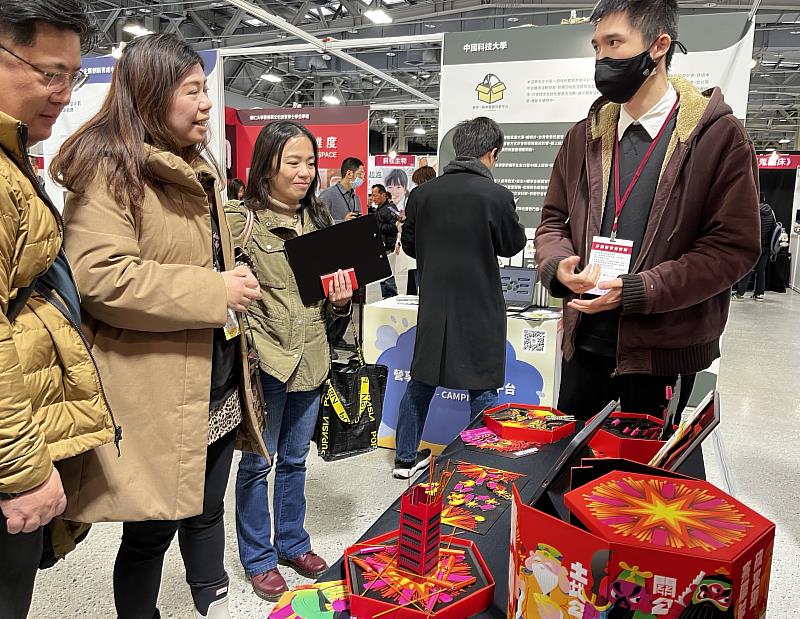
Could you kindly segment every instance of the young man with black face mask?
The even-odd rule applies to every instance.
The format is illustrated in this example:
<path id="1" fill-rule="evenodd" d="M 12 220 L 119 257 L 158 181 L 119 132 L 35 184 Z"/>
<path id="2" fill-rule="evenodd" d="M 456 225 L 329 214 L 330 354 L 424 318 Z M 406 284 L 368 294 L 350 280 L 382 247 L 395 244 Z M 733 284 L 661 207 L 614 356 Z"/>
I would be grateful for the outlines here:
<path id="1" fill-rule="evenodd" d="M 758 218 L 758 171 L 752 142 L 717 88 L 701 93 L 687 80 L 667 74 L 677 42 L 678 5 L 675 0 L 600 0 L 593 13 L 596 84 L 603 96 L 591 107 L 588 118 L 570 129 L 557 157 L 535 242 L 541 278 L 554 296 L 565 297 L 562 378 L 558 409 L 586 420 L 613 399 L 621 399 L 622 410 L 662 415 L 667 387 L 683 376 L 679 411 L 685 406 L 697 372 L 707 368 L 720 353 L 719 340 L 727 319 L 731 287 L 752 268 L 759 255 Z"/>

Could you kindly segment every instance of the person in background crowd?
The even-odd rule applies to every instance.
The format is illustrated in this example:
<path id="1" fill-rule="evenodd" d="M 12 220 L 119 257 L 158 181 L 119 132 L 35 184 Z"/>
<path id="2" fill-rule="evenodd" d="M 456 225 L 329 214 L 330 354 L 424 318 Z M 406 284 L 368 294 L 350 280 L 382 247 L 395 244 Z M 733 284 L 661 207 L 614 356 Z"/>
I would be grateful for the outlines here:
<path id="1" fill-rule="evenodd" d="M 458 124 L 453 139 L 456 157 L 444 170 L 443 175 L 415 189 L 410 196 L 401 238 L 404 251 L 418 262 L 421 293 L 411 378 L 400 406 L 397 430 L 397 450 L 393 473 L 395 478 L 408 478 L 426 465 L 431 451 L 418 449 L 429 407 L 437 386 L 469 390 L 471 414 L 473 418 L 498 401 L 497 389 L 504 384 L 506 351 L 506 315 L 497 256 L 510 257 L 522 251 L 527 241 L 524 228 L 518 220 L 513 193 L 495 182 L 491 171 L 503 146 L 503 134 L 498 124 L 489 118 L 481 117 Z"/>
<path id="2" fill-rule="evenodd" d="M 121 455 L 112 447 L 98 449 L 79 469 L 92 486 L 79 494 L 65 515 L 81 522 L 123 521 L 122 538 L 114 569 L 114 598 L 119 619 L 158 618 L 157 604 L 164 556 L 177 532 L 197 618 L 228 619 L 228 578 L 224 566 L 224 498 L 238 430 L 251 449 L 267 453 L 260 434 L 264 411 L 253 409 L 244 335 L 236 315 L 261 296 L 257 280 L 246 267 L 234 268 L 233 247 L 223 212 L 217 173 L 206 158 L 210 101 L 201 57 L 178 36 L 161 34 L 139 37 L 127 45 L 113 72 L 110 90 L 99 112 L 65 142 L 53 163 L 54 178 L 70 191 L 65 202 L 66 249 L 82 291 L 82 308 L 108 396 L 125 433 Z"/>
<path id="3" fill-rule="evenodd" d="M 412 175 L 412 181 L 415 187 L 412 192 L 419 186 L 437 177 L 435 169 L 427 164 L 427 159 L 426 164 L 419 167 Z M 418 281 L 418 274 L 415 260 L 408 258 L 408 277 L 406 294 L 411 295 L 417 295 L 419 290 Z"/>
<path id="4" fill-rule="evenodd" d="M 401 211 L 405 210 L 406 201 L 408 189 L 408 177 L 405 171 L 396 167 L 390 171 L 384 179 L 384 184 L 397 209 Z"/>
<path id="5" fill-rule="evenodd" d="M 748 289 L 751 279 L 755 276 L 753 300 L 760 302 L 764 300 L 764 296 L 766 285 L 766 270 L 771 252 L 771 243 L 773 232 L 777 224 L 777 219 L 773 210 L 770 205 L 766 203 L 766 196 L 762 193 L 760 197 L 760 221 L 761 243 L 761 253 L 753 271 L 740 280 L 735 289 L 733 296 L 733 300 L 742 300 Z"/>
<path id="6" fill-rule="evenodd" d="M 45 180 L 41 175 L 39 166 L 38 161 L 38 157 L 34 156 L 30 156 L 29 159 L 30 165 L 40 187 L 44 190 L 45 186 Z"/>
<path id="7" fill-rule="evenodd" d="M 242 200 L 245 193 L 246 188 L 245 184 L 242 180 L 238 178 L 234 178 L 228 182 L 227 191 L 227 195 L 229 200 Z"/>
<path id="8" fill-rule="evenodd" d="M 328 376 L 330 361 L 325 325 L 326 314 L 341 316 L 350 314 L 352 291 L 349 278 L 340 270 L 329 287 L 327 301 L 304 305 L 283 248 L 284 241 L 334 224 L 326 207 L 314 196 L 319 182 L 317 140 L 304 126 L 290 121 L 279 121 L 263 127 L 255 144 L 249 184 L 243 203 L 229 203 L 226 211 L 235 238 L 240 239 L 245 228 L 248 208 L 254 217 L 251 239 L 244 248 L 254 263 L 257 275 L 262 284 L 262 299 L 248 309 L 251 341 L 260 358 L 267 419 L 264 438 L 276 467 L 274 495 L 273 528 L 270 515 L 267 477 L 272 467 L 269 461 L 255 454 L 243 454 L 236 481 L 238 545 L 241 562 L 257 596 L 275 602 L 289 589 L 277 566 L 285 565 L 306 578 L 318 578 L 329 566 L 312 549 L 310 537 L 304 527 L 306 462 L 319 411 L 321 386 Z"/>
<path id="9" fill-rule="evenodd" d="M 28 158 L 27 147 L 50 137 L 55 121 L 86 78 L 81 71 L 81 49 L 91 45 L 97 29 L 83 0 L 4 0 L 0 5 L 0 180 L 0 396 L 0 618 L 24 619 L 30 607 L 37 569 L 50 566 L 74 547 L 73 538 L 84 534 L 87 526 L 71 527 L 57 518 L 68 504 L 63 487 L 77 487 L 86 478 L 57 470 L 54 461 L 73 457 L 115 440 L 115 426 L 88 346 L 80 334 L 79 295 L 62 250 L 61 216 L 38 182 Z"/>
<path id="10" fill-rule="evenodd" d="M 418 168 L 412 175 L 412 182 L 416 185 L 414 186 L 419 186 L 427 182 L 436 178 L 436 171 L 430 166 L 426 165 Z"/>
<path id="11" fill-rule="evenodd" d="M 364 182 L 364 163 L 357 158 L 349 157 L 343 161 L 341 168 L 341 181 L 319 193 L 318 200 L 328 207 L 334 222 L 338 224 L 356 218 L 362 214 L 362 205 L 356 191 Z"/>
<path id="12" fill-rule="evenodd" d="M 371 199 L 375 209 L 375 217 L 390 264 L 394 263 L 395 256 L 399 250 L 399 224 L 405 218 L 390 200 L 385 187 L 381 183 L 371 186 Z M 398 292 L 395 277 L 393 275 L 380 282 L 383 299 L 397 296 Z"/>
<path id="13" fill-rule="evenodd" d="M 758 233 L 758 173 L 753 143 L 717 88 L 700 93 L 687 79 L 667 76 L 675 46 L 679 11 L 677 1 L 600 0 L 590 19 L 595 28 L 592 42 L 596 55 L 595 83 L 603 96 L 590 109 L 589 117 L 569 130 L 556 159 L 534 244 L 541 280 L 554 296 L 565 298 L 562 375 L 558 409 L 586 420 L 613 399 L 621 399 L 622 410 L 661 415 L 666 404 L 665 391 L 682 374 L 681 411 L 689 397 L 696 373 L 708 367 L 720 354 L 719 339 L 727 320 L 732 286 L 750 271 L 760 252 Z M 597 262 L 604 254 L 587 253 L 594 242 L 599 248 L 623 241 L 633 248 L 628 268 L 599 282 L 600 295 L 593 294 L 601 275 Z"/>

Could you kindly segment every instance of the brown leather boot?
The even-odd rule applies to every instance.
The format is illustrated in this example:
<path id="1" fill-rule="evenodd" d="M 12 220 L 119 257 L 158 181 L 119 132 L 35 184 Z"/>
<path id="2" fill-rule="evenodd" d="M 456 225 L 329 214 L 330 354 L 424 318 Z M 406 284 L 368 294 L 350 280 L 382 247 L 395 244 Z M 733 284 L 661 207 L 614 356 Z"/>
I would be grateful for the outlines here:
<path id="1" fill-rule="evenodd" d="M 283 594 L 289 590 L 286 582 L 280 573 L 277 568 L 272 570 L 259 574 L 250 578 L 255 594 L 265 600 L 271 602 L 277 602 Z"/>
<path id="2" fill-rule="evenodd" d="M 312 551 L 310 551 L 293 559 L 278 558 L 278 564 L 289 567 L 305 578 L 316 579 L 328 570 L 328 566 L 324 559 Z"/>

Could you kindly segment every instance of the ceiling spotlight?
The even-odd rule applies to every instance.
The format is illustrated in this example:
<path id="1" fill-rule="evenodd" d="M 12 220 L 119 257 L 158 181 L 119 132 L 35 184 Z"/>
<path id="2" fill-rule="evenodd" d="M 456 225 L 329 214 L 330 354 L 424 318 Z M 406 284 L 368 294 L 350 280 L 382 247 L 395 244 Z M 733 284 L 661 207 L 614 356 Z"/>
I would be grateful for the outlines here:
<path id="1" fill-rule="evenodd" d="M 373 83 L 377 85 L 381 83 L 383 81 L 379 78 L 373 78 Z"/>
<path id="2" fill-rule="evenodd" d="M 713 8 L 717 6 L 717 3 L 715 2 L 706 2 L 704 5 L 705 8 Z"/>
<path id="3" fill-rule="evenodd" d="M 388 154 L 388 155 L 391 161 L 392 160 L 396 159 L 398 154 L 396 150 L 391 150 Z"/>
<path id="4" fill-rule="evenodd" d="M 424 79 L 428 79 L 430 77 L 430 73 L 426 72 L 424 72 L 420 74 L 420 77 Z"/>
<path id="5" fill-rule="evenodd" d="M 269 82 L 275 83 L 279 83 L 283 81 L 282 77 L 276 74 L 272 73 L 265 73 L 260 76 L 261 80 L 262 79 Z"/>
<path id="6" fill-rule="evenodd" d="M 787 138 L 784 138 L 778 141 L 781 144 L 788 144 L 792 141 L 791 140 Z"/>
<path id="7" fill-rule="evenodd" d="M 779 118 L 778 121 L 781 122 L 787 122 L 787 119 L 785 118 Z"/>
<path id="8" fill-rule="evenodd" d="M 382 118 L 382 119 L 384 123 L 393 125 L 398 123 L 398 121 L 395 117 L 387 116 Z"/>
<path id="9" fill-rule="evenodd" d="M 436 24 L 424 24 L 424 27 L 430 29 L 434 29 L 437 27 Z"/>
<path id="10" fill-rule="evenodd" d="M 330 105 L 339 105 L 342 101 L 337 97 L 333 95 L 329 94 L 322 97 L 322 100 L 326 103 Z"/>
<path id="11" fill-rule="evenodd" d="M 386 56 L 391 57 L 395 57 L 396 55 L 396 53 L 391 51 L 390 52 L 386 52 Z"/>
<path id="12" fill-rule="evenodd" d="M 123 28 L 124 31 L 138 38 L 139 37 L 149 35 L 154 33 L 150 30 L 139 24 L 133 23 L 127 23 Z"/>
<path id="13" fill-rule="evenodd" d="M 388 24 L 392 22 L 392 17 L 387 14 L 383 9 L 372 9 L 364 12 L 363 15 L 373 23 L 376 24 Z"/>
<path id="14" fill-rule="evenodd" d="M 422 127 L 417 127 L 412 131 L 417 135 L 424 135 L 426 134 L 426 130 Z"/>
<path id="15" fill-rule="evenodd" d="M 399 90 L 398 88 L 394 87 L 389 89 L 391 93 L 392 92 L 398 92 Z"/>
<path id="16" fill-rule="evenodd" d="M 351 34 L 358 34 L 359 31 L 357 29 L 353 28 L 354 29 L 350 29 L 349 32 Z"/>
<path id="17" fill-rule="evenodd" d="M 327 54 L 323 54 L 322 57 L 322 59 L 326 61 L 330 61 L 332 59 L 331 55 Z"/>
<path id="18" fill-rule="evenodd" d="M 508 22 L 515 23 L 519 21 L 519 18 L 517 17 L 508 17 L 507 20 Z"/>

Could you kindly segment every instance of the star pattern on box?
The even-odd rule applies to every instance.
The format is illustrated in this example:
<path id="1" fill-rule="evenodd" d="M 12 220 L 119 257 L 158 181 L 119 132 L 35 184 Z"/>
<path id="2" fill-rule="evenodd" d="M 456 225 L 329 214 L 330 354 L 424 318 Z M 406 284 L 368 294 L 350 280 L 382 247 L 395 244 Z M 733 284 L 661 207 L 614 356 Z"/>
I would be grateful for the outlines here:
<path id="1" fill-rule="evenodd" d="M 627 477 L 601 483 L 584 496 L 587 508 L 598 521 L 608 526 L 619 535 L 634 537 L 640 541 L 663 547 L 676 548 L 696 548 L 711 553 L 739 542 L 745 538 L 747 529 L 753 527 L 734 505 L 703 488 L 693 488 L 676 481 L 657 479 L 637 479 Z"/>

